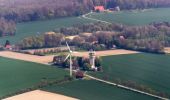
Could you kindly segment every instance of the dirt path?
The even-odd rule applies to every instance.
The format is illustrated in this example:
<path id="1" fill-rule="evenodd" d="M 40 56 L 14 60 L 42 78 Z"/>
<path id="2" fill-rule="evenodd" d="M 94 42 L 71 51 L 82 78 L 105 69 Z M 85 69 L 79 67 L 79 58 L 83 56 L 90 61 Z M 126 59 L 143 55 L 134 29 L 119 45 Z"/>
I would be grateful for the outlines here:
<path id="1" fill-rule="evenodd" d="M 105 21 L 93 18 L 87 17 L 89 15 L 93 13 L 94 12 L 89 12 L 91 13 L 88 13 L 81 16 L 85 19 L 92 20 L 105 23 L 109 24 L 113 24 L 112 23 Z"/>
<path id="2" fill-rule="evenodd" d="M 33 91 L 25 93 L 11 97 L 4 99 L 2 100 L 78 100 L 78 99 L 66 96 L 59 94 L 49 92 L 38 90 L 34 90 L 36 91 Z"/>
<path id="3" fill-rule="evenodd" d="M 39 56 L 26 54 L 14 52 L 8 51 L 1 51 L 0 54 L 0 56 L 8 58 L 22 60 L 32 62 L 44 64 L 48 64 L 48 63 L 53 61 L 53 57 L 56 55 L 43 56 Z M 128 54 L 132 54 L 139 53 L 139 52 L 127 50 L 119 49 L 115 50 L 111 50 L 101 51 L 96 51 L 96 56 L 104 56 L 115 55 Z M 75 56 L 84 57 L 88 57 L 88 52 L 77 52 L 72 54 Z"/>

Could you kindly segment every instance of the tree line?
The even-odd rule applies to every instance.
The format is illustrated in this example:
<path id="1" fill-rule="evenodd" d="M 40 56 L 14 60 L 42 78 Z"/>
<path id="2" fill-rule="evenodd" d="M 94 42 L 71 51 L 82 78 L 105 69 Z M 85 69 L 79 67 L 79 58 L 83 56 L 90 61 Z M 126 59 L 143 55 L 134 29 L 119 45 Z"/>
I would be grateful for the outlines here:
<path id="1" fill-rule="evenodd" d="M 142 9 L 151 8 L 166 7 L 170 7 L 170 1 L 168 0 L 90 0 L 93 1 L 94 6 L 95 5 L 102 5 L 106 7 L 104 8 L 113 8 L 117 6 L 118 6 L 122 9 L 129 9 L 127 10 L 132 9 Z"/>
<path id="2" fill-rule="evenodd" d="M 104 8 L 112 8 L 118 6 L 120 6 L 121 9 L 139 9 L 161 7 L 169 7 L 170 5 L 170 1 L 166 0 L 2 0 L 0 6 L 0 17 L 3 17 L 8 20 L 12 20 L 16 22 L 23 22 L 32 21 L 49 19 L 61 17 L 74 16 L 78 16 L 85 13 L 89 12 L 89 11 L 94 9 L 94 6 L 102 5 L 106 7 Z"/>
<path id="3" fill-rule="evenodd" d="M 64 45 L 66 40 L 71 46 L 75 46 L 82 49 L 87 50 L 93 49 L 96 50 L 103 50 L 115 48 L 120 48 L 134 50 L 146 52 L 159 53 L 164 53 L 164 47 L 166 47 L 170 46 L 170 23 L 166 22 L 158 23 L 153 23 L 149 25 L 143 26 L 129 26 L 118 24 L 108 24 L 97 22 L 99 23 L 95 23 L 80 25 L 74 27 L 66 28 L 61 28 L 59 32 L 61 33 L 52 34 L 48 34 L 25 38 L 23 41 L 21 41 L 19 46 L 23 49 L 32 48 L 52 47 Z M 68 35 L 76 35 L 73 39 L 65 38 L 67 39 L 63 38 Z M 86 32 L 90 32 L 88 36 Z"/>
<path id="4" fill-rule="evenodd" d="M 14 35 L 16 31 L 16 26 L 15 22 L 11 20 L 7 20 L 3 18 L 0 18 L 0 37 L 10 35 Z"/>
<path id="5" fill-rule="evenodd" d="M 64 40 L 64 35 L 63 35 L 59 33 L 54 33 L 56 34 L 46 34 L 35 36 L 28 37 L 24 38 L 21 42 L 16 45 L 18 48 L 23 49 L 30 49 L 41 48 L 56 47 L 61 46 L 61 44 Z"/>
<path id="6" fill-rule="evenodd" d="M 77 16 L 87 12 L 91 10 L 89 9 L 92 9 L 92 6 L 88 3 L 84 3 L 84 0 L 3 0 L 5 1 L 1 1 L 0 8 L 0 17 L 3 17 L 8 20 L 12 20 L 16 22 L 23 22 L 32 21 L 49 19 L 61 17 L 73 16 Z"/>

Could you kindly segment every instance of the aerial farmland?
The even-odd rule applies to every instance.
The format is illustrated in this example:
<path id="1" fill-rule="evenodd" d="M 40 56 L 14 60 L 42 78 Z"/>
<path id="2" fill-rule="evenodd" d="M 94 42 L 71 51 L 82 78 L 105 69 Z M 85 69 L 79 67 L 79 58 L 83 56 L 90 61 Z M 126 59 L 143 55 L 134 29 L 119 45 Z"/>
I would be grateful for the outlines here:
<path id="1" fill-rule="evenodd" d="M 170 57 L 169 53 L 170 43 L 170 2 L 166 0 L 138 0 L 135 2 L 132 0 L 76 0 L 41 0 L 37 1 L 31 0 L 0 0 L 0 99 L 5 100 L 90 100 L 170 100 L 170 74 L 170 62 L 169 64 Z"/>

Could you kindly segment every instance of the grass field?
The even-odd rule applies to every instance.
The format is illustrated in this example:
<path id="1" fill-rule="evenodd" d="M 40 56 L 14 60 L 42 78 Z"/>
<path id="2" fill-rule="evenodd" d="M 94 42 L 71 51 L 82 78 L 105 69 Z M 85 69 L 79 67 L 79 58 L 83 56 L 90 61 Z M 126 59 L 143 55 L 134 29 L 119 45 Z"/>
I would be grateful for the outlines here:
<path id="1" fill-rule="evenodd" d="M 22 61 L 10 59 L 0 57 L 0 97 L 16 92 L 16 91 L 28 88 L 38 84 L 42 81 L 43 78 L 45 78 L 49 80 L 59 80 L 63 79 L 65 75 L 69 75 L 67 74 L 69 73 L 61 69 L 52 68 L 52 67 L 45 65 L 33 63 Z"/>
<path id="2" fill-rule="evenodd" d="M 0 44 L 4 44 L 6 40 L 10 40 L 11 43 L 16 43 L 25 37 L 31 36 L 35 35 L 33 36 L 37 35 L 37 32 L 41 33 L 51 31 L 57 28 L 66 27 L 67 27 L 78 24 L 89 23 L 94 21 L 89 20 L 76 17 L 69 17 L 67 18 L 63 18 L 50 20 L 42 21 L 37 21 L 31 22 L 21 23 L 17 24 L 17 31 L 15 36 L 11 37 L 12 36 L 6 37 L 4 37 L 0 38 Z"/>
<path id="3" fill-rule="evenodd" d="M 110 56 L 104 57 L 102 59 L 103 72 L 95 73 L 91 73 L 95 76 L 101 78 L 108 77 L 108 80 L 112 81 L 114 79 L 120 79 L 124 81 L 129 81 L 129 80 L 137 83 L 141 85 L 144 85 L 158 91 L 166 92 L 166 93 L 170 94 L 170 71 L 170 56 L 168 55 L 164 55 L 148 54 L 143 53 L 139 54 L 123 55 Z"/>
<path id="4" fill-rule="evenodd" d="M 92 80 L 81 80 L 79 81 L 75 81 L 68 83 L 57 85 L 55 85 L 48 87 L 42 89 L 45 90 L 52 92 L 55 92 L 61 94 L 62 94 L 73 97 L 83 100 L 155 100 L 157 99 L 148 96 L 137 93 L 130 91 L 118 88 L 114 86 L 109 85 L 99 82 Z"/>
<path id="5" fill-rule="evenodd" d="M 115 23 L 120 23 L 128 25 L 144 25 L 149 24 L 153 22 L 159 22 L 166 21 L 170 22 L 170 13 L 167 12 L 170 12 L 170 8 L 158 8 L 156 9 L 150 9 L 142 11 L 136 11 L 138 10 L 131 11 L 127 11 L 113 12 L 115 13 L 111 12 L 99 13 L 94 13 L 88 16 L 89 17 L 102 20 Z"/>

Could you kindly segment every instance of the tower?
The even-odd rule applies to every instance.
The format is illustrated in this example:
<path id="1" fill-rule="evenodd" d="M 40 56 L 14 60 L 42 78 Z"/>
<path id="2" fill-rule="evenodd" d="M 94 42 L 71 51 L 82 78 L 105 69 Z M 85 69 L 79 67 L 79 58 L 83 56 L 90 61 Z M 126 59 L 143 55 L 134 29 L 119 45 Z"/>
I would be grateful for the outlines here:
<path id="1" fill-rule="evenodd" d="M 95 69 L 95 51 L 91 50 L 89 52 L 89 57 L 91 68 L 91 69 Z"/>

